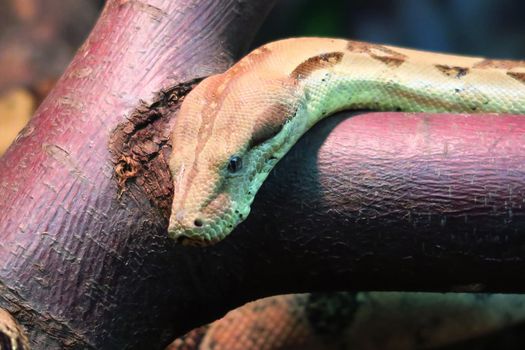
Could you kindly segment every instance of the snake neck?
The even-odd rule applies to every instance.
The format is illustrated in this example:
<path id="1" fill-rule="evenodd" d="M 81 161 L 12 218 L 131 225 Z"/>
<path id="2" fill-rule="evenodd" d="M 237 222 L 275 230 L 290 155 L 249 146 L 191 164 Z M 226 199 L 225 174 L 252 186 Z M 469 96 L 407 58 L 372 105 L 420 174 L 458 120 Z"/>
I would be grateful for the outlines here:
<path id="1" fill-rule="evenodd" d="M 412 60 L 399 52 L 397 58 L 393 56 L 378 58 L 361 52 L 349 51 L 345 53 L 332 52 L 309 58 L 304 62 L 317 62 L 321 69 L 315 69 L 310 65 L 306 73 L 292 74 L 297 80 L 302 91 L 300 104 L 303 112 L 296 116 L 306 118 L 308 127 L 325 117 L 343 109 L 361 109 L 387 111 L 471 113 L 491 112 L 520 114 L 525 112 L 525 62 L 518 62 L 514 72 L 497 66 L 498 61 L 492 61 L 492 67 L 481 64 L 487 60 L 462 58 L 464 64 L 455 66 L 440 64 L 433 64 L 420 59 Z M 444 58 L 456 56 L 440 55 Z M 403 61 L 398 57 L 404 57 Z"/>
<path id="2" fill-rule="evenodd" d="M 276 155 L 279 160 L 297 141 L 305 132 L 320 120 L 340 110 L 366 110 L 414 112 L 485 113 L 489 112 L 521 114 L 525 113 L 525 61 L 488 60 L 483 58 L 457 56 L 424 52 L 387 46 L 329 39 L 325 39 L 326 51 L 318 54 L 315 48 L 311 49 L 312 56 L 304 58 L 288 75 L 295 83 L 299 92 L 296 112 L 289 120 L 289 124 L 274 141 L 282 145 Z M 308 39 L 295 39 L 297 44 Z M 287 41 L 275 44 L 275 46 L 285 45 Z"/>

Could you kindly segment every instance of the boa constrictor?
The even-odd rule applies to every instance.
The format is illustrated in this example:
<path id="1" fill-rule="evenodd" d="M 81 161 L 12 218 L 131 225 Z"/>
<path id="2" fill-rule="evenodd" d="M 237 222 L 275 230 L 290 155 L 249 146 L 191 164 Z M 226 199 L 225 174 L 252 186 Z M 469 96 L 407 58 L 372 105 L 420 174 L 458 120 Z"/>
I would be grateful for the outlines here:
<path id="1" fill-rule="evenodd" d="M 174 181 L 174 198 L 169 227 L 170 236 L 184 243 L 205 245 L 219 241 L 230 233 L 248 214 L 255 194 L 273 167 L 306 131 L 319 120 L 341 109 L 363 109 L 438 112 L 504 112 L 522 114 L 525 110 L 525 62 L 496 60 L 446 55 L 343 40 L 311 38 L 278 41 L 257 49 L 224 73 L 207 78 L 187 96 L 177 117 L 173 133 L 173 154 L 169 165 Z M 392 306 L 398 316 L 391 320 L 393 324 L 418 319 L 406 311 L 421 316 L 422 307 L 428 307 L 433 318 L 438 317 L 446 324 L 457 318 L 444 311 L 448 296 L 439 294 L 420 295 L 393 293 L 376 295 L 383 304 L 360 302 L 363 314 L 386 315 Z M 463 294 L 449 297 L 458 305 L 466 305 L 462 310 L 484 309 L 487 314 L 465 313 L 479 320 L 485 331 L 504 326 L 509 322 L 523 319 L 523 299 L 519 296 L 491 296 L 492 306 L 483 298 Z M 263 300 L 254 309 L 297 315 L 305 296 L 296 295 Z M 219 321 L 196 337 L 204 342 L 199 348 L 210 348 L 206 342 L 213 342 L 213 348 L 233 348 L 224 338 L 233 334 L 222 326 L 232 322 Z M 264 348 L 280 348 L 283 339 L 293 339 L 287 331 L 296 323 L 305 322 L 306 316 L 299 316 L 277 330 L 284 332 L 282 337 L 274 336 L 278 343 L 266 342 Z M 262 315 L 254 326 L 256 333 L 246 330 L 249 339 L 257 339 L 263 321 L 273 332 L 277 318 Z M 238 336 L 229 337 L 245 349 L 259 349 L 261 344 L 247 346 Z M 250 325 L 250 319 L 243 312 L 235 324 Z M 352 332 L 364 325 L 354 320 L 351 327 L 344 327 L 345 332 Z M 179 339 L 172 348 L 188 348 L 188 342 Z M 431 335 L 423 343 L 429 345 L 442 343 Z M 374 294 L 357 294 L 363 300 L 376 300 Z M 462 336 L 477 334 L 471 329 L 462 329 Z M 421 337 L 408 332 L 405 342 Z M 444 331 L 444 339 L 453 339 L 449 331 Z M 442 334 L 435 326 L 427 331 Z M 195 337 L 189 336 L 191 344 L 196 347 Z M 409 297 L 410 303 L 400 302 Z M 365 328 L 377 329 L 367 324 Z M 348 340 L 355 345 L 358 340 Z M 350 312 L 352 318 L 358 314 Z"/>
<path id="2" fill-rule="evenodd" d="M 525 62 L 456 56 L 418 51 L 389 46 L 326 38 L 296 38 L 270 43 L 252 52 L 224 73 L 209 77 L 200 83 L 186 98 L 177 117 L 172 136 L 174 152 L 169 162 L 174 182 L 174 197 L 168 232 L 171 237 L 188 244 L 206 245 L 219 241 L 229 234 L 249 213 L 254 196 L 273 167 L 307 130 L 321 119 L 339 110 L 348 109 L 391 110 L 421 112 L 492 112 L 521 114 L 525 112 Z"/>

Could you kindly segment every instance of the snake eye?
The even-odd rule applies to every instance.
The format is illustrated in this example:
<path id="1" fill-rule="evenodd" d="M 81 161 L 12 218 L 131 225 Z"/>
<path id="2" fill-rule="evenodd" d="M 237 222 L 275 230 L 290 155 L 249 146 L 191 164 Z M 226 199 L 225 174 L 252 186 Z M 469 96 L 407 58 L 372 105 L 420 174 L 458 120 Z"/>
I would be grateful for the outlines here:
<path id="1" fill-rule="evenodd" d="M 228 163 L 228 170 L 232 173 L 234 173 L 238 171 L 242 168 L 242 158 L 238 156 L 231 156 Z"/>

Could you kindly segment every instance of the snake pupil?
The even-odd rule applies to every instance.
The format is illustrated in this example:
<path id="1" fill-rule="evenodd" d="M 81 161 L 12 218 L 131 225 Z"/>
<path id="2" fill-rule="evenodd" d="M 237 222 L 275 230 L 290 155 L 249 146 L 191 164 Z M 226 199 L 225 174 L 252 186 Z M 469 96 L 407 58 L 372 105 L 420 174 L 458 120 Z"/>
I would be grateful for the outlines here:
<path id="1" fill-rule="evenodd" d="M 234 173 L 241 169 L 242 167 L 242 159 L 238 156 L 232 156 L 229 160 L 228 166 L 228 170 L 233 173 Z"/>

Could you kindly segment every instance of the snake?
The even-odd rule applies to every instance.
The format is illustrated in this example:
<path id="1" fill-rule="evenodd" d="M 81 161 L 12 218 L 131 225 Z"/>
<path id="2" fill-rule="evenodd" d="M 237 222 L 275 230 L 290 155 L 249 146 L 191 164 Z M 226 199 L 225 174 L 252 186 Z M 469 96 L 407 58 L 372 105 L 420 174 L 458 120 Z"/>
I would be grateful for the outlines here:
<path id="1" fill-rule="evenodd" d="M 525 61 L 501 60 L 445 54 L 363 42 L 328 38 L 292 38 L 266 44 L 248 54 L 225 72 L 206 78 L 185 97 L 173 126 L 172 139 L 173 152 L 168 163 L 173 180 L 174 194 L 167 233 L 178 242 L 189 245 L 209 245 L 224 240 L 249 214 L 251 205 L 259 189 L 272 169 L 305 132 L 322 119 L 344 109 L 440 113 L 502 113 L 523 114 L 525 110 Z M 371 325 L 354 321 L 361 311 L 364 316 L 376 312 L 374 319 L 382 319 L 392 305 L 403 305 L 392 320 L 394 325 L 401 321 L 406 329 L 414 329 L 414 334 L 408 332 L 403 344 L 414 339 L 421 341 L 419 326 L 407 327 L 412 319 L 419 320 L 422 308 L 429 308 L 429 319 L 440 317 L 453 328 L 458 315 L 445 313 L 448 297 L 454 305 L 449 309 L 482 310 L 480 314 L 466 312 L 463 316 L 478 320 L 481 328 L 461 331 L 459 336 L 451 336 L 449 331 L 444 331 L 442 340 L 431 338 L 444 330 L 429 329 L 428 345 L 472 335 L 482 328 L 486 331 L 507 325 L 502 319 L 517 321 L 524 317 L 522 297 L 431 294 L 423 295 L 404 293 L 376 294 L 362 292 L 356 295 L 358 308 L 349 313 L 352 321 L 341 329 L 359 334 Z M 244 344 L 239 348 L 250 349 L 262 348 L 260 344 L 245 343 L 260 338 L 261 328 L 271 332 L 284 330 L 283 336 L 273 335 L 277 342 L 265 344 L 264 348 L 281 348 L 283 339 L 297 339 L 291 335 L 300 328 L 299 342 L 315 333 L 305 322 L 312 295 L 296 295 L 265 299 L 235 311 L 226 318 L 176 341 L 170 349 L 202 348 L 222 348 L 233 349 L 232 344 Z M 243 325 L 246 335 L 245 339 L 226 329 L 228 325 Z M 405 316 L 407 310 L 413 310 L 415 317 Z M 279 318 L 284 320 L 281 326 L 274 324 Z M 494 301 L 492 307 L 487 304 L 487 297 Z M 261 315 L 261 309 L 269 313 Z M 363 337 L 367 341 L 375 337 Z M 351 343 L 356 345 L 356 337 Z"/>
<path id="2" fill-rule="evenodd" d="M 435 53 L 385 45 L 339 39 L 310 37 L 286 39 L 272 42 L 254 50 L 223 73 L 207 77 L 188 94 L 182 104 L 173 127 L 172 138 L 173 151 L 168 163 L 173 180 L 174 194 L 168 228 L 169 236 L 182 244 L 203 246 L 217 243 L 229 235 L 249 214 L 251 205 L 260 187 L 276 164 L 306 131 L 322 119 L 338 111 L 348 109 L 410 112 L 499 113 L 523 114 L 525 110 L 525 61 L 500 60 Z"/>
<path id="3" fill-rule="evenodd" d="M 193 330 L 175 340 L 166 350 L 278 350 L 293 349 L 354 350 L 467 349 L 488 348 L 482 345 L 486 342 L 494 349 L 511 347 L 508 341 L 498 346 L 496 333 L 520 324 L 525 320 L 525 299 L 519 294 L 472 294 L 401 292 L 361 292 L 355 293 L 339 292 L 332 293 L 289 294 L 260 299 L 246 304 L 227 313 L 223 318 Z M 514 334 L 521 334 L 518 328 Z M 488 339 L 492 333 L 493 340 Z M 512 346 L 514 350 L 520 347 Z"/>

